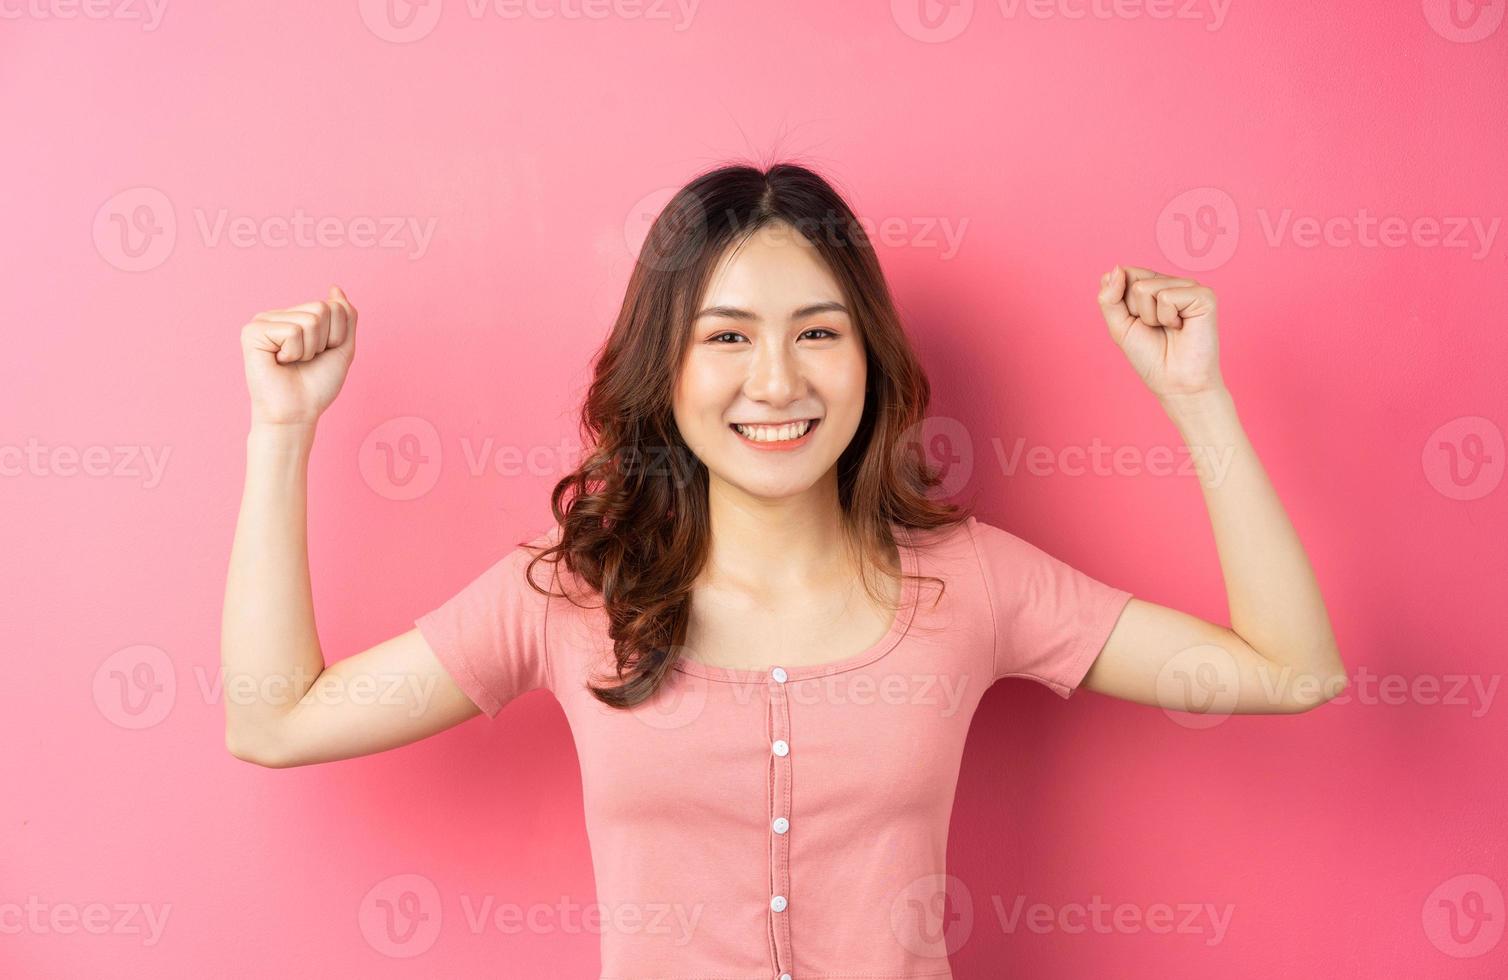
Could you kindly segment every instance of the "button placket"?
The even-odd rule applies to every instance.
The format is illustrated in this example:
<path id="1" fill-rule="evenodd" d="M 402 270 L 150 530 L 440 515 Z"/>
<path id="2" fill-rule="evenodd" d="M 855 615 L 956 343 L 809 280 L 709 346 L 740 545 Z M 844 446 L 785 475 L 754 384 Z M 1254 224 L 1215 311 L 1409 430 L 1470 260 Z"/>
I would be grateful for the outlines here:
<path id="1" fill-rule="evenodd" d="M 768 915 L 771 921 L 772 952 L 775 969 L 787 980 L 792 962 L 789 917 L 790 890 L 789 841 L 791 790 L 790 731 L 789 702 L 785 686 L 789 674 L 778 665 L 771 670 L 769 688 L 769 712 L 771 747 L 771 783 L 769 824 L 771 896 Z"/>

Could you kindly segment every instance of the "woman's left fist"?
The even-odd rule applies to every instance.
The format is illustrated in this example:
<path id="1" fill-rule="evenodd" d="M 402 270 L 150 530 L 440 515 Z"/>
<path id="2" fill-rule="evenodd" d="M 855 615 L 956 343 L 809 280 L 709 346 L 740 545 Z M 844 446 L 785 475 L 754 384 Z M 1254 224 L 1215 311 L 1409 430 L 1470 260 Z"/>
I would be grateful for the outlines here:
<path id="1" fill-rule="evenodd" d="M 1177 397 L 1221 389 L 1224 384 L 1219 370 L 1215 295 L 1212 289 L 1185 278 L 1170 277 L 1150 269 L 1118 265 L 1101 277 L 1098 301 L 1110 333 L 1146 385 L 1160 398 Z"/>

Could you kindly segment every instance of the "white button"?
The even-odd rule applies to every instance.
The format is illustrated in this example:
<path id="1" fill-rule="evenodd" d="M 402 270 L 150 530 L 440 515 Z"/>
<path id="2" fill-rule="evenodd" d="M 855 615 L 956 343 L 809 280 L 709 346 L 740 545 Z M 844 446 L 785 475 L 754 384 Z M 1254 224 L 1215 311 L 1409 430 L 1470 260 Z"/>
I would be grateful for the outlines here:
<path id="1" fill-rule="evenodd" d="M 779 980 L 792 980 L 791 974 L 787 973 L 780 974 Z"/>
<path id="2" fill-rule="evenodd" d="M 773 830 L 778 834 L 782 834 L 786 833 L 789 827 L 789 821 L 784 817 L 776 817 L 772 824 Z"/>
<path id="3" fill-rule="evenodd" d="M 776 895 L 771 899 L 771 908 L 776 912 L 780 912 L 785 910 L 787 906 L 787 900 L 784 896 Z"/>
<path id="4" fill-rule="evenodd" d="M 782 740 L 776 740 L 773 744 L 773 750 L 775 755 L 783 757 L 789 754 L 789 747 L 786 741 Z"/>
<path id="5" fill-rule="evenodd" d="M 780 683 L 785 683 L 788 678 L 787 672 L 781 667 L 777 666 L 772 669 L 772 676 L 774 680 Z"/>

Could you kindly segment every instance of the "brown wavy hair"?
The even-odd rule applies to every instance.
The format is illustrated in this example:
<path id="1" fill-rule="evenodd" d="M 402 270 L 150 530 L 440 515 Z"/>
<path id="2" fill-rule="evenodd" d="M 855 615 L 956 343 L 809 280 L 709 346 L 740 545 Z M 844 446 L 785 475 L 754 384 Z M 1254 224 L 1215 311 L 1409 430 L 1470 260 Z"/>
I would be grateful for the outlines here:
<path id="1" fill-rule="evenodd" d="M 692 588 L 709 555 L 708 472 L 679 435 L 671 401 L 701 298 L 721 255 L 764 226 L 785 222 L 812 243 L 842 287 L 865 347 L 868 384 L 860 425 L 836 464 L 844 534 L 862 569 L 880 566 L 898 546 L 890 523 L 921 532 L 963 524 L 972 508 L 928 497 L 942 479 L 915 448 L 930 398 L 930 386 L 905 333 L 874 250 L 855 215 L 826 179 L 801 164 L 777 163 L 764 169 L 738 163 L 703 172 L 678 191 L 653 222 L 635 263 L 614 328 L 595 354 L 594 375 L 580 415 L 584 462 L 556 483 L 550 498 L 559 540 L 533 557 L 528 567 L 552 554 L 602 598 L 614 651 L 617 685 L 589 687 L 595 697 L 613 707 L 628 708 L 652 696 L 671 670 L 686 635 Z M 864 585 L 877 602 L 890 605 L 865 574 Z"/>

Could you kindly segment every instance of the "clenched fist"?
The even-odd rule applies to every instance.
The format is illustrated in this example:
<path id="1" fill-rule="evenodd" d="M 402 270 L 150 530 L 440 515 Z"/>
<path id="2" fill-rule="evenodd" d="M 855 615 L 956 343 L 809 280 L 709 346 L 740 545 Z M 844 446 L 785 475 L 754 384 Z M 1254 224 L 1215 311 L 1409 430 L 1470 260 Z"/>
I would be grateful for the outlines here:
<path id="1" fill-rule="evenodd" d="M 338 286 L 331 285 L 327 299 L 261 312 L 241 329 L 241 343 L 254 423 L 291 424 L 313 424 L 338 394 L 354 357 L 358 313 Z"/>
<path id="2" fill-rule="evenodd" d="M 1149 269 L 1118 265 L 1101 277 L 1098 301 L 1110 333 L 1143 381 L 1162 400 L 1218 390 L 1224 385 L 1219 368 L 1215 294 L 1212 289 L 1185 278 L 1170 277 Z"/>

